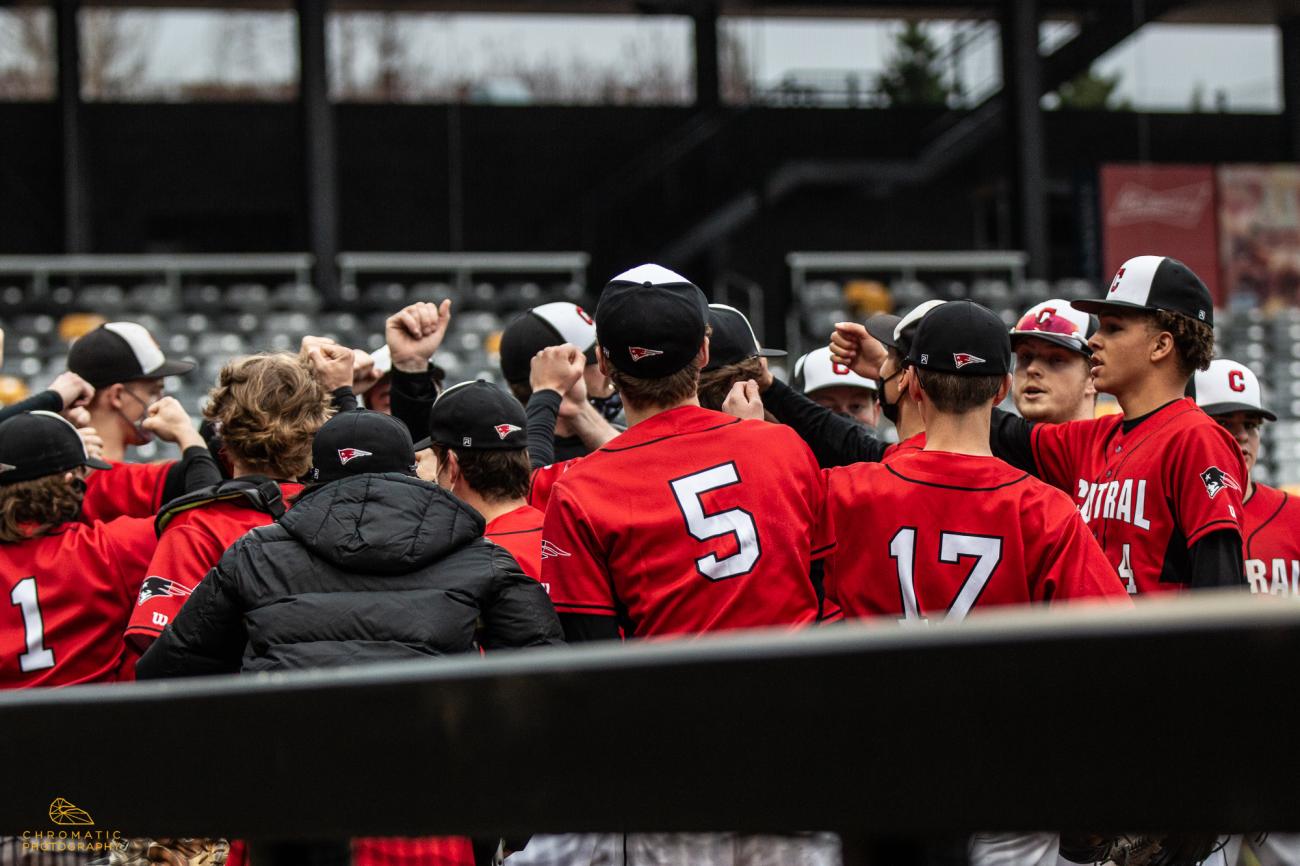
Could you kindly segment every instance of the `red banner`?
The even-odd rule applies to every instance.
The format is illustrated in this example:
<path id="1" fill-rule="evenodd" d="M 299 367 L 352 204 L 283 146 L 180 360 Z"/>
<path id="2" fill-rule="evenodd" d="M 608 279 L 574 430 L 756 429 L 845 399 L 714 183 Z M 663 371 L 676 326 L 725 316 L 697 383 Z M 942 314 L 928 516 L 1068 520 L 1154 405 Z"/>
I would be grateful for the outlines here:
<path id="1" fill-rule="evenodd" d="M 1181 260 L 1205 281 L 1219 306 L 1224 302 L 1220 277 L 1214 170 L 1210 165 L 1104 165 L 1100 171 L 1102 208 L 1104 263 L 1107 280 L 1127 259 L 1140 255 L 1164 255 Z"/>
<path id="2" fill-rule="evenodd" d="M 1259 304 L 1295 304 L 1300 301 L 1300 166 L 1283 165 L 1236 165 L 1219 168 L 1218 185 L 1223 283 L 1230 296 Z"/>

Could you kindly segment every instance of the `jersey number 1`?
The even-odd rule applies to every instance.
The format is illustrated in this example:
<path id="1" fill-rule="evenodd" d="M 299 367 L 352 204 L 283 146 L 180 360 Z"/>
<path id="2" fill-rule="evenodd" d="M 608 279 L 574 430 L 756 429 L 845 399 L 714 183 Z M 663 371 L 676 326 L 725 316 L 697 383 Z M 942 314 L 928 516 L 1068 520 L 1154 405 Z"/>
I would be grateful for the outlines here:
<path id="1" fill-rule="evenodd" d="M 715 581 L 744 575 L 751 571 L 760 557 L 761 551 L 755 523 L 751 514 L 740 508 L 733 508 L 709 515 L 704 512 L 700 497 L 704 493 L 741 483 L 734 463 L 727 463 L 669 482 L 684 518 L 689 534 L 699 542 L 727 535 L 734 535 L 738 545 L 738 553 L 722 558 L 709 554 L 694 561 L 698 570 L 703 576 Z"/>
<path id="2" fill-rule="evenodd" d="M 1002 537 L 941 532 L 939 561 L 955 565 L 963 557 L 976 557 L 976 562 L 949 607 L 945 619 L 959 621 L 968 614 L 980 596 L 1001 560 Z M 890 542 L 890 556 L 896 561 L 904 621 L 927 619 L 920 609 L 915 586 L 915 553 L 917 529 L 905 526 L 897 532 Z"/>
<path id="3" fill-rule="evenodd" d="M 27 577 L 17 583 L 11 592 L 11 604 L 20 607 L 24 622 L 26 651 L 19 656 L 20 671 L 26 673 L 53 667 L 55 663 L 53 651 L 43 646 L 44 627 L 38 599 L 36 581 L 34 577 Z"/>

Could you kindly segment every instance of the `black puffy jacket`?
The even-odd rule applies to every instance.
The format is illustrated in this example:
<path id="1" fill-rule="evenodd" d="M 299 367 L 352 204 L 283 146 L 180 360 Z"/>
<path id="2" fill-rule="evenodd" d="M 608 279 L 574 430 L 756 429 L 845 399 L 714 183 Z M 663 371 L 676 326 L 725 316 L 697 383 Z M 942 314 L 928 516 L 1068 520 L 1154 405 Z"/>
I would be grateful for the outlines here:
<path id="1" fill-rule="evenodd" d="M 483 538 L 484 519 L 465 503 L 433 484 L 399 474 L 365 474 L 330 482 L 305 492 L 279 522 L 250 531 L 229 548 L 185 604 L 177 618 L 140 659 L 135 670 L 139 679 L 248 671 L 305 669 L 437 656 L 473 650 L 477 625 L 480 644 L 490 649 L 561 643 L 561 628 L 543 586 L 523 573 L 508 552 Z"/>

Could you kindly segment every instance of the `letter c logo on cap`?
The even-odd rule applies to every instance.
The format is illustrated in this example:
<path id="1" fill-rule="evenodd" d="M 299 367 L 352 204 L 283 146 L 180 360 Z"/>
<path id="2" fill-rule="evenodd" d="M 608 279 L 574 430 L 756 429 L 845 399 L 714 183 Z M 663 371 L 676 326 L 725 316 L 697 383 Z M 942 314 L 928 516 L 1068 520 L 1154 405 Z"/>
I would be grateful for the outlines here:
<path id="1" fill-rule="evenodd" d="M 1228 383 L 1231 390 L 1237 392 L 1244 392 L 1246 389 L 1243 373 L 1239 370 L 1234 369 L 1228 372 Z"/>

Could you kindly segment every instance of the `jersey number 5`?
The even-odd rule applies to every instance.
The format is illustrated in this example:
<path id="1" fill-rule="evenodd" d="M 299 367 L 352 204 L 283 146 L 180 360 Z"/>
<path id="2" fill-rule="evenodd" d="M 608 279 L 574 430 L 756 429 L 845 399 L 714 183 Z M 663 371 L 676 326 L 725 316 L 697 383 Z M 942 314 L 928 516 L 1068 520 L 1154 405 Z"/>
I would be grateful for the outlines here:
<path id="1" fill-rule="evenodd" d="M 943 563 L 956 564 L 964 557 L 975 557 L 976 562 L 948 608 L 945 620 L 959 621 L 968 614 L 980 596 L 1000 562 L 1002 553 L 1002 537 L 941 532 L 939 561 Z M 897 532 L 890 542 L 890 556 L 896 560 L 904 620 L 926 620 L 919 606 L 915 584 L 915 553 L 917 529 L 905 526 Z"/>
<path id="2" fill-rule="evenodd" d="M 704 512 L 700 497 L 704 493 L 741 483 L 734 463 L 726 463 L 670 482 L 675 498 L 684 517 L 689 535 L 701 542 L 727 535 L 734 535 L 738 545 L 738 553 L 722 558 L 709 554 L 695 561 L 697 569 L 703 576 L 715 581 L 745 575 L 753 569 L 760 557 L 761 551 L 755 523 L 751 514 L 740 508 L 733 508 L 709 515 Z"/>
<path id="3" fill-rule="evenodd" d="M 34 577 L 27 577 L 17 583 L 11 592 L 11 604 L 20 607 L 24 623 L 26 651 L 19 656 L 20 671 L 26 673 L 53 667 L 55 663 L 53 651 L 43 646 L 44 627 L 38 599 L 36 581 Z"/>

